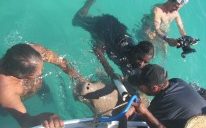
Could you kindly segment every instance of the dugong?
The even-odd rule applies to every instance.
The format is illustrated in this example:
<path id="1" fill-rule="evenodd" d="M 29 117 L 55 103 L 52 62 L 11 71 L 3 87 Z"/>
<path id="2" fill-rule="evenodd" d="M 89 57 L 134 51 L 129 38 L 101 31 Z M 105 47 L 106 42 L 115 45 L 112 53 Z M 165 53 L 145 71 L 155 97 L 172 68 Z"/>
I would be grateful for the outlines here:
<path id="1" fill-rule="evenodd" d="M 85 101 L 83 102 L 90 106 L 95 114 L 96 115 L 103 113 L 101 114 L 103 115 L 111 115 L 111 112 L 113 111 L 106 112 L 106 111 L 111 109 L 115 107 L 117 105 L 118 99 L 118 91 L 111 85 L 113 84 L 107 84 L 100 82 L 93 82 L 85 81 L 82 83 L 78 83 L 76 86 L 74 94 L 81 100 L 79 101 Z M 104 113 L 105 112 L 107 113 Z"/>
<path id="2" fill-rule="evenodd" d="M 97 115 L 101 113 L 104 113 L 104 114 L 101 115 L 111 115 L 111 111 L 110 111 L 106 113 L 105 114 L 104 112 L 113 108 L 117 105 L 119 96 L 118 93 L 118 92 L 115 88 L 115 86 L 113 86 L 111 81 L 109 82 L 107 78 L 106 82 L 105 80 L 100 80 L 103 81 L 104 81 L 104 83 L 102 82 L 92 82 L 84 78 L 68 61 L 68 65 L 66 68 L 68 69 L 64 72 L 67 72 L 72 78 L 75 81 L 76 85 L 74 88 L 73 93 L 74 91 L 74 96 L 78 98 L 81 101 L 83 101 L 91 108 L 95 115 Z"/>

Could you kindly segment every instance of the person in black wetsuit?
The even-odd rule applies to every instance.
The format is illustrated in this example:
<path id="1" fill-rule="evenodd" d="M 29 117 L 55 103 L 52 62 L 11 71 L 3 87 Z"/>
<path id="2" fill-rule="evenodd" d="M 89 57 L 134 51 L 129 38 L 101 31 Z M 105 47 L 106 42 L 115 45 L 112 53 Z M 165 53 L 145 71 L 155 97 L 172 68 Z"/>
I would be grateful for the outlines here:
<path id="1" fill-rule="evenodd" d="M 98 49 L 103 53 L 107 52 L 106 53 L 109 58 L 116 64 L 119 66 L 123 74 L 128 76 L 134 74 L 134 72 L 139 72 L 139 69 L 143 67 L 146 64 L 153 58 L 154 54 L 154 48 L 151 42 L 145 41 L 139 42 L 136 46 L 134 41 L 131 37 L 127 32 L 127 28 L 125 25 L 118 21 L 118 19 L 111 15 L 107 14 L 105 14 L 101 16 L 96 16 L 92 17 L 87 15 L 89 10 L 89 9 L 94 2 L 94 0 L 87 0 L 83 7 L 76 13 L 74 17 L 72 22 L 74 26 L 79 26 L 89 32 L 94 40 L 93 45 L 92 43 L 93 47 L 94 50 Z"/>
<path id="2" fill-rule="evenodd" d="M 183 128 L 187 120 L 192 117 L 198 115 L 205 114 L 206 112 L 206 103 L 203 97 L 201 97 L 197 91 L 189 84 L 183 80 L 178 78 L 174 78 L 167 80 L 167 73 L 164 68 L 158 65 L 154 64 L 148 64 L 143 68 L 138 80 L 133 78 L 134 79 L 130 79 L 130 82 L 136 85 L 138 88 L 140 90 L 148 95 L 154 96 L 154 97 L 148 109 L 157 119 L 168 128 Z M 134 105 L 134 109 L 130 109 L 130 113 L 126 116 L 130 116 L 132 112 L 131 111 L 139 111 L 139 104 Z"/>
<path id="3" fill-rule="evenodd" d="M 137 45 L 131 37 L 127 32 L 127 27 L 123 24 L 115 17 L 111 15 L 107 14 L 106 14 L 99 16 L 88 16 L 88 12 L 91 6 L 94 2 L 94 0 L 87 0 L 83 6 L 75 15 L 73 19 L 72 24 L 75 26 L 79 26 L 81 27 L 90 33 L 94 41 L 92 43 L 93 50 L 98 59 L 101 61 L 99 57 L 100 54 L 103 55 L 101 59 L 102 59 L 106 60 L 104 56 L 105 52 L 109 58 L 110 59 L 117 65 L 118 65 L 124 76 L 128 76 L 139 73 L 141 72 L 141 68 L 144 66 L 153 58 L 154 54 L 154 48 L 151 42 L 145 41 L 139 42 Z M 130 86 L 126 86 L 127 89 L 129 93 L 137 93 Z M 106 69 L 110 70 L 108 74 L 109 75 L 111 76 L 111 69 L 108 63 L 106 61 Z M 127 127 L 125 126 L 119 126 L 125 128 Z M 124 121 L 120 121 L 121 124 Z"/>

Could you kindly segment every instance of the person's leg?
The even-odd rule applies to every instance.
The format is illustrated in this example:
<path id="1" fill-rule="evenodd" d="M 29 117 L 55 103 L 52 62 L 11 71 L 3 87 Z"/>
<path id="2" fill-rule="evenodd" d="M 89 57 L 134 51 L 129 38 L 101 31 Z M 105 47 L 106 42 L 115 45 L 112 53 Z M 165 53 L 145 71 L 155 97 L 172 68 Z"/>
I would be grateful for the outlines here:
<path id="1" fill-rule="evenodd" d="M 78 15 L 83 16 L 87 16 L 89 10 L 91 6 L 94 2 L 96 0 L 87 0 L 84 5 L 77 13 Z"/>
<path id="2" fill-rule="evenodd" d="M 87 16 L 89 10 L 91 6 L 94 2 L 96 0 L 87 0 L 83 6 L 83 8 L 82 6 L 75 15 L 72 21 L 72 24 L 75 26 L 80 26 L 87 30 L 88 29 L 89 29 L 93 22 L 93 19 L 95 18 Z"/>

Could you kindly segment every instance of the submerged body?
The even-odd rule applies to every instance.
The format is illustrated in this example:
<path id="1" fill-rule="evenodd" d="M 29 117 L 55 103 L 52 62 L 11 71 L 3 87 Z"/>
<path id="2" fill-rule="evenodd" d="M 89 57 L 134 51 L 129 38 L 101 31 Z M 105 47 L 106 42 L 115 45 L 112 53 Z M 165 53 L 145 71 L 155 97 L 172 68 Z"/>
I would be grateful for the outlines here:
<path id="1" fill-rule="evenodd" d="M 162 55 L 166 57 L 167 49 L 167 44 L 169 44 L 171 46 L 177 46 L 178 44 L 177 40 L 172 38 L 168 38 L 167 34 L 169 30 L 170 26 L 173 21 L 175 21 L 179 30 L 181 36 L 185 36 L 186 34 L 185 30 L 184 29 L 180 14 L 179 15 L 179 10 L 185 3 L 184 4 L 176 2 L 175 0 L 168 0 L 168 1 L 162 4 L 159 4 L 155 5 L 150 14 L 145 14 L 141 20 L 141 25 L 135 30 L 134 31 L 136 36 L 138 40 L 147 40 L 151 41 L 154 45 L 156 49 L 155 48 L 155 52 L 158 54 L 159 50 L 162 54 Z"/>
<path id="2" fill-rule="evenodd" d="M 93 17 L 78 17 L 77 15 L 73 21 L 74 26 L 75 25 L 79 25 L 88 31 L 89 31 L 92 37 L 95 41 L 92 45 L 99 48 L 104 52 L 106 52 L 106 53 L 111 60 L 120 67 L 123 73 L 129 73 L 131 72 L 134 65 L 131 64 L 128 59 L 130 54 L 129 53 L 131 49 L 131 47 L 135 45 L 134 44 L 132 40 L 126 32 L 126 26 L 125 26 L 118 21 L 114 16 L 106 14 L 106 15 L 99 16 Z M 86 24 L 86 25 L 90 24 L 91 25 L 84 27 L 85 21 L 92 21 Z M 131 41 L 126 42 L 128 38 Z"/>
<path id="3" fill-rule="evenodd" d="M 115 17 L 111 15 L 107 14 L 106 14 L 99 16 L 90 16 L 89 17 L 88 12 L 91 6 L 94 2 L 94 0 L 87 0 L 84 5 L 75 15 L 72 22 L 74 26 L 80 26 L 91 34 L 93 40 L 92 45 L 93 49 L 99 49 L 103 54 L 106 53 L 109 58 L 117 65 L 118 65 L 124 75 L 130 75 L 141 68 L 153 58 L 153 47 L 151 43 L 149 42 L 141 42 L 141 45 L 137 45 L 128 33 L 127 31 L 127 27 L 123 24 Z"/>

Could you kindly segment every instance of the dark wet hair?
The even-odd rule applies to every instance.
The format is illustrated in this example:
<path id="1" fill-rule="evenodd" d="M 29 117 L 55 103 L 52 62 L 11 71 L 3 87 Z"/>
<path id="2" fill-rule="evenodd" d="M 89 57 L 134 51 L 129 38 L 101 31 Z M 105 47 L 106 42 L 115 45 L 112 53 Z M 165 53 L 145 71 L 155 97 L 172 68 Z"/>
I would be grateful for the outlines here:
<path id="1" fill-rule="evenodd" d="M 128 81 L 130 83 L 135 86 L 144 85 L 148 87 L 154 87 L 152 86 L 157 85 L 161 86 L 161 84 L 163 84 L 167 79 L 167 71 L 162 67 L 156 64 L 149 64 L 145 66 L 144 66 L 142 70 L 141 69 L 141 73 L 137 73 L 132 76 L 129 76 Z"/>
<path id="2" fill-rule="evenodd" d="M 167 0 L 173 2 L 177 2 L 177 0 Z"/>
<path id="3" fill-rule="evenodd" d="M 176 0 L 167 0 L 174 3 L 175 3 L 178 1 Z"/>
<path id="4" fill-rule="evenodd" d="M 42 58 L 40 54 L 34 49 L 29 45 L 27 44 L 17 44 L 8 49 L 6 53 L 2 59 L 2 66 L 1 64 L 4 74 L 13 76 L 19 78 L 24 78 L 27 76 L 32 74 L 36 69 L 36 67 L 37 63 L 34 63 L 34 61 L 37 62 L 42 61 Z"/>
<path id="5" fill-rule="evenodd" d="M 148 41 L 140 41 L 139 43 L 132 48 L 132 53 L 131 51 L 132 55 L 131 53 L 132 58 L 134 61 L 138 58 L 140 57 L 144 57 L 145 55 L 149 55 L 153 57 L 154 55 L 154 47 L 152 43 Z"/>

